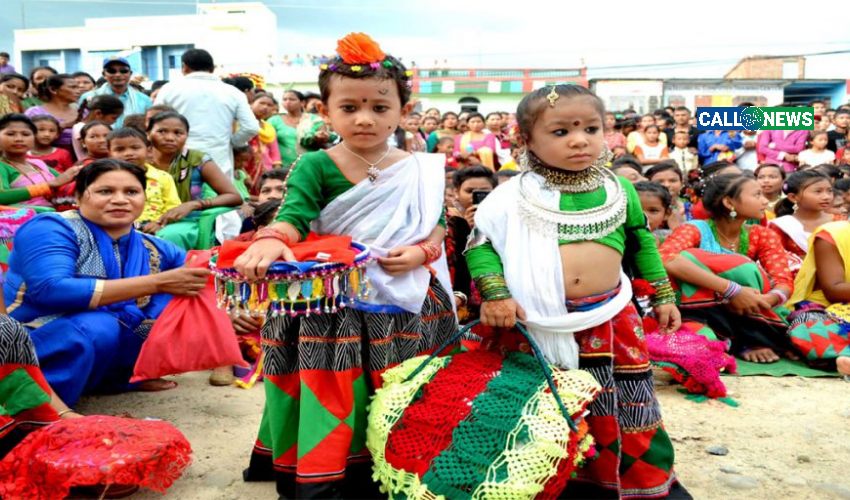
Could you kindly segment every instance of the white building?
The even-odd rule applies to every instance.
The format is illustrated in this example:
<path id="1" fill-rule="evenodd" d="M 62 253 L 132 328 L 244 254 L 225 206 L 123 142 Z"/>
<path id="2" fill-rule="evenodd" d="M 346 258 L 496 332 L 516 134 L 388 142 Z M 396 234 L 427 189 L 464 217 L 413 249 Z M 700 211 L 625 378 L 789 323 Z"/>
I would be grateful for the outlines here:
<path id="1" fill-rule="evenodd" d="M 265 76 L 269 75 L 272 61 L 277 60 L 277 26 L 275 14 L 262 3 L 237 3 L 198 4 L 197 13 L 192 15 L 97 18 L 86 19 L 84 26 L 56 28 L 15 30 L 15 60 L 22 62 L 18 69 L 27 74 L 35 66 L 48 65 L 62 72 L 86 71 L 97 78 L 102 73 L 102 60 L 107 57 L 118 55 L 128 58 L 135 74 L 147 75 L 151 80 L 171 79 L 180 74 L 182 52 L 191 48 L 202 48 L 213 54 L 218 73 L 251 72 Z"/>

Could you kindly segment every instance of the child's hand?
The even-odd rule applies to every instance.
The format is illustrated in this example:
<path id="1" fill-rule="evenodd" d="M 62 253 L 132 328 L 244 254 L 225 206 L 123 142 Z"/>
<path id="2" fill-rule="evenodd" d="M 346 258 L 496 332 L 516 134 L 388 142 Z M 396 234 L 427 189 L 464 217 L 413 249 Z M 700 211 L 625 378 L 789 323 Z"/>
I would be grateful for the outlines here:
<path id="1" fill-rule="evenodd" d="M 386 272 L 392 275 L 401 274 L 412 270 L 424 264 L 426 260 L 427 256 L 424 250 L 418 246 L 407 246 L 400 247 L 390 250 L 385 258 L 379 258 L 378 262 Z"/>
<path id="2" fill-rule="evenodd" d="M 184 203 L 174 208 L 169 210 L 159 219 L 158 223 L 163 226 L 176 222 L 181 220 L 197 209 L 196 202 L 187 202 L 189 203 Z"/>
<path id="3" fill-rule="evenodd" d="M 653 309 L 659 325 L 660 334 L 671 334 L 678 331 L 682 324 L 680 311 L 678 309 L 674 304 L 662 304 L 657 306 Z"/>
<path id="4" fill-rule="evenodd" d="M 512 297 L 507 299 L 482 302 L 480 313 L 481 322 L 485 325 L 495 328 L 510 328 L 516 325 L 517 319 L 526 320 L 526 313 Z"/>

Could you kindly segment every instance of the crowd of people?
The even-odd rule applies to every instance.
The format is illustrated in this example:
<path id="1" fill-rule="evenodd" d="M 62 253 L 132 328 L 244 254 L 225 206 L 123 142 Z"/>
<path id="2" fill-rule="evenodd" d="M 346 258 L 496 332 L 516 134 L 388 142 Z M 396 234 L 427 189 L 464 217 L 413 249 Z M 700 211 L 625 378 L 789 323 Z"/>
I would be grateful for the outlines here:
<path id="1" fill-rule="evenodd" d="M 293 259 L 290 247 L 314 234 L 347 235 L 370 246 L 376 260 L 368 270 L 372 294 L 334 314 L 257 316 L 231 310 L 230 319 L 246 360 L 266 378 L 266 410 L 245 480 L 276 480 L 280 494 L 288 498 L 334 498 L 374 491 L 364 437 L 368 401 L 387 369 L 442 344 L 463 324 L 481 321 L 474 331 L 482 349 L 524 343 L 512 329 L 517 320 L 525 324 L 549 362 L 562 369 L 587 369 L 610 394 L 591 405 L 587 421 L 597 443 L 620 443 L 580 472 L 566 492 L 584 498 L 612 489 L 636 498 L 690 498 L 673 472 L 673 451 L 654 396 L 652 365 L 645 334 L 679 335 L 697 331 L 723 343 L 727 353 L 757 364 L 787 358 L 850 377 L 850 137 L 850 105 L 831 107 L 814 100 L 815 130 L 755 132 L 698 131 L 690 109 L 672 106 L 641 116 L 632 110 L 606 111 L 602 101 L 582 86 L 549 86 L 526 95 L 516 111 L 490 112 L 418 109 L 410 94 L 411 71 L 359 34 L 320 61 L 319 93 L 288 91 L 276 95 L 242 76 L 219 79 L 210 53 L 193 48 L 182 55 L 184 78 L 142 90 L 131 83 L 133 71 L 126 58 L 106 58 L 101 78 L 38 67 L 21 76 L 0 52 L 0 235 L 11 252 L 5 269 L 0 336 L 0 386 L 21 382 L 6 375 L 26 366 L 50 399 L 33 407 L 0 400 L 0 428 L 0 458 L 32 428 L 29 413 L 37 406 L 42 423 L 81 416 L 72 409 L 81 396 L 105 392 L 169 390 L 177 385 L 169 379 L 128 382 L 146 337 L 172 296 L 197 296 L 207 284 L 208 270 L 185 266 L 186 251 L 211 248 L 229 241 L 251 242 L 234 267 L 249 280 L 262 280 L 272 261 Z M 653 475 L 622 467 L 623 449 L 646 448 Z M 232 386 L 239 371 L 224 365 L 210 374 L 212 385 Z M 350 429 L 339 434 L 337 419 L 313 419 L 327 408 L 351 421 Z M 655 320 L 656 332 L 648 332 L 644 316 Z M 306 455 L 297 445 L 310 442 L 315 448 Z"/>

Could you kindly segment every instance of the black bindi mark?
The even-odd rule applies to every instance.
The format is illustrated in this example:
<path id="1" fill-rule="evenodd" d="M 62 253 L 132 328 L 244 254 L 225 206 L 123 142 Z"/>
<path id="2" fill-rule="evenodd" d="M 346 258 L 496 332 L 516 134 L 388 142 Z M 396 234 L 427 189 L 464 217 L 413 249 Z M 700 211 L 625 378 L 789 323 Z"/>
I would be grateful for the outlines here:
<path id="1" fill-rule="evenodd" d="M 368 102 L 368 100 L 364 98 L 363 100 L 362 98 L 362 103 L 364 103 L 364 104 Z"/>

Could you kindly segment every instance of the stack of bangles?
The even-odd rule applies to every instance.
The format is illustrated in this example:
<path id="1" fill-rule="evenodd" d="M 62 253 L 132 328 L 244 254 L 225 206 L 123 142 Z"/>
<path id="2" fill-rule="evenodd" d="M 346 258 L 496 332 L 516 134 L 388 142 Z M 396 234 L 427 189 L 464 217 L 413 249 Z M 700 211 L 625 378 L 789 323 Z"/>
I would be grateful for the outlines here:
<path id="1" fill-rule="evenodd" d="M 290 240 L 288 236 L 277 230 L 269 226 L 258 229 L 251 240 L 256 241 L 266 239 L 274 239 L 279 241 L 283 243 L 288 246 L 290 244 Z"/>
<path id="2" fill-rule="evenodd" d="M 204 210 L 212 207 L 212 200 L 207 199 L 203 199 L 201 200 L 196 200 L 200 205 L 199 211 L 200 210 Z"/>
<path id="3" fill-rule="evenodd" d="M 779 289 L 774 288 L 768 292 L 768 294 L 772 294 L 777 296 L 780 300 L 780 302 L 776 306 L 780 306 L 784 304 L 789 300 L 789 296 L 783 291 Z"/>
<path id="4" fill-rule="evenodd" d="M 31 199 L 41 197 L 46 198 L 50 198 L 52 194 L 52 190 L 49 185 L 45 182 L 32 185 L 26 187 Z"/>
<path id="5" fill-rule="evenodd" d="M 667 304 L 676 304 L 676 296 L 668 277 L 648 282 L 656 291 L 650 303 L 651 307 Z"/>
<path id="6" fill-rule="evenodd" d="M 428 240 L 424 240 L 416 245 L 424 251 L 426 255 L 426 259 L 423 265 L 429 265 L 438 260 L 442 255 L 442 246 L 437 244 L 432 241 Z"/>
<path id="7" fill-rule="evenodd" d="M 720 302 L 724 304 L 729 302 L 735 297 L 742 292 L 742 286 L 732 281 L 730 281 L 726 289 L 722 294 L 718 294 L 718 298 Z"/>
<path id="8" fill-rule="evenodd" d="M 474 284 L 483 301 L 491 301 L 510 299 L 512 296 L 506 282 L 503 274 L 497 273 L 487 273 L 474 278 Z"/>

